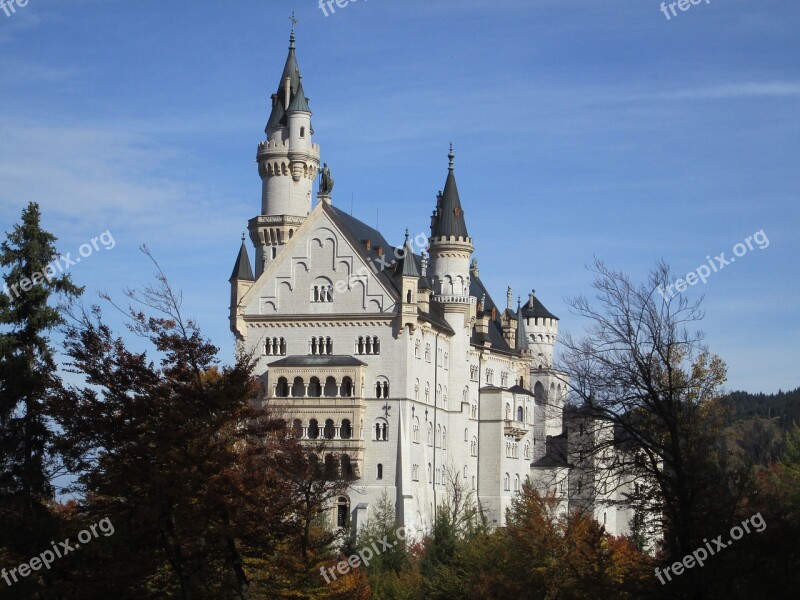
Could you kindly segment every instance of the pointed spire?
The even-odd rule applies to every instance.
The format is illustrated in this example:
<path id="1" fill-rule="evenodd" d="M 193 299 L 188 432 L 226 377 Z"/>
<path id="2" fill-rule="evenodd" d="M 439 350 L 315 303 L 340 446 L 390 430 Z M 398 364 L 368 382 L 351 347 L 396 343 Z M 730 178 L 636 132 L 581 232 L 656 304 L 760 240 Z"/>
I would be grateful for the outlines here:
<path id="1" fill-rule="evenodd" d="M 245 244 L 245 235 L 243 232 L 241 247 L 229 281 L 231 283 L 237 280 L 246 281 L 255 281 L 248 254 Z"/>
<path id="2" fill-rule="evenodd" d="M 293 99 L 288 107 L 287 112 L 298 111 L 311 113 L 308 102 L 303 89 L 302 81 L 300 81 Z"/>
<path id="3" fill-rule="evenodd" d="M 451 143 L 448 156 L 449 162 L 448 175 L 444 189 L 437 201 L 437 212 L 432 229 L 432 237 L 450 236 L 460 237 L 465 239 L 469 237 L 467 230 L 454 173 L 454 155 Z"/>
<path id="4" fill-rule="evenodd" d="M 278 93 L 279 98 L 285 97 L 285 87 L 288 76 L 290 83 L 290 96 L 293 96 L 296 92 L 300 82 L 300 72 L 295 52 L 295 41 L 294 28 L 290 35 L 290 40 L 289 51 L 279 84 Z"/>
<path id="5" fill-rule="evenodd" d="M 406 228 L 404 247 L 402 256 L 396 267 L 395 274 L 401 276 L 416 277 L 420 277 L 409 238 L 409 232 Z"/>
<path id="6" fill-rule="evenodd" d="M 517 316 L 517 320 L 516 341 L 515 348 L 517 351 L 528 350 L 527 341 L 527 337 L 524 320 L 522 313 L 520 299 L 518 299 Z"/>

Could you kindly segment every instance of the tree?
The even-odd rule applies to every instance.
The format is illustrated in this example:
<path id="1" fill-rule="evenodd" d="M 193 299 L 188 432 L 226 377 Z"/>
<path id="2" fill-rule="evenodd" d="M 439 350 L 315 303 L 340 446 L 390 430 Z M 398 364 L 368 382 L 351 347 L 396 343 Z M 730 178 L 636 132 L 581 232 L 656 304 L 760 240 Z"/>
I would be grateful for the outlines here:
<path id="1" fill-rule="evenodd" d="M 628 450 L 615 467 L 654 486 L 657 492 L 652 505 L 657 514 L 663 515 L 665 549 L 670 558 L 678 560 L 698 546 L 704 536 L 724 530 L 730 521 L 736 501 L 736 494 L 730 494 L 728 475 L 723 466 L 721 436 L 724 412 L 718 400 L 726 370 L 723 361 L 710 353 L 703 343 L 703 334 L 693 328 L 703 316 L 699 301 L 691 302 L 682 295 L 668 297 L 663 293 L 673 282 L 667 265 L 657 264 L 644 284 L 634 284 L 628 277 L 596 260 L 593 267 L 598 307 L 582 296 L 569 301 L 574 312 L 590 321 L 586 336 L 578 339 L 566 334 L 560 367 L 569 374 L 570 390 L 588 415 L 611 425 L 624 440 Z"/>
<path id="2" fill-rule="evenodd" d="M 0 293 L 0 418 L 0 530 L 3 536 L 0 545 L 17 558 L 26 557 L 49 541 L 52 527 L 50 505 L 54 498 L 53 478 L 59 467 L 55 444 L 56 435 L 50 425 L 52 397 L 62 387 L 48 334 L 63 323 L 62 313 L 50 303 L 56 294 L 66 303 L 81 295 L 83 289 L 74 285 L 68 274 L 61 274 L 55 244 L 58 238 L 40 228 L 40 207 L 32 202 L 22 212 L 21 220 L 0 246 L 0 266 L 6 269 L 4 293 Z"/>

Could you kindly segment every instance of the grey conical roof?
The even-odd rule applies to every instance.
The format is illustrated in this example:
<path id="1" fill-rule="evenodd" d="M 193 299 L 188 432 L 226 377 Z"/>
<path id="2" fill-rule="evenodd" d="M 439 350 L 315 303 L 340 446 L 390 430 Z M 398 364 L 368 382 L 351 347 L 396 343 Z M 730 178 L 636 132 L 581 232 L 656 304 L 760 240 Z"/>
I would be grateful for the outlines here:
<path id="1" fill-rule="evenodd" d="M 300 82 L 298 86 L 295 94 L 286 112 L 298 111 L 311 112 L 308 103 L 308 101 L 304 93 L 302 82 Z"/>
<path id="2" fill-rule="evenodd" d="M 286 125 L 285 112 L 282 101 L 278 98 L 276 98 L 273 108 L 266 126 L 265 131 L 281 127 Z"/>
<path id="3" fill-rule="evenodd" d="M 527 342 L 527 335 L 525 327 L 525 324 L 521 308 L 518 302 L 517 315 L 517 320 L 516 339 L 515 350 L 520 351 L 528 349 Z"/>
<path id="4" fill-rule="evenodd" d="M 449 154 L 450 163 L 448 174 L 444 189 L 437 202 L 437 208 L 432 226 L 432 237 L 451 236 L 467 238 L 468 234 L 454 173 L 452 145 Z"/>
<path id="5" fill-rule="evenodd" d="M 289 54 L 288 54 L 283 72 L 279 84 L 278 93 L 282 98 L 285 90 L 285 82 L 288 75 L 290 78 L 290 85 L 291 95 L 295 94 L 300 83 L 300 72 L 295 52 L 295 42 L 294 31 L 291 32 L 290 39 Z"/>
<path id="6" fill-rule="evenodd" d="M 411 248 L 408 235 L 407 233 L 403 251 L 403 254 L 396 267 L 395 274 L 397 276 L 420 277 L 420 273 L 417 267 L 412 248 Z"/>
<path id="7" fill-rule="evenodd" d="M 236 280 L 249 281 L 255 281 L 244 240 L 242 240 L 242 244 L 233 269 L 229 282 L 232 282 Z"/>

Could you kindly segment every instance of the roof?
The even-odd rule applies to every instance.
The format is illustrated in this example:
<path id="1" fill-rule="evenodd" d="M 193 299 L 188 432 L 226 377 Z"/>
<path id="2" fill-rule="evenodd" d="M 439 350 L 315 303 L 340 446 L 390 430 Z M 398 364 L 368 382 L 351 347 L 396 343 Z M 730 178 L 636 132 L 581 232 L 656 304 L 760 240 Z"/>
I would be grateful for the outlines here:
<path id="1" fill-rule="evenodd" d="M 452 145 L 448 157 L 450 162 L 447 178 L 443 192 L 437 199 L 437 206 L 432 223 L 431 232 L 431 238 L 444 236 L 448 237 L 452 236 L 468 239 L 468 234 L 454 173 Z"/>
<path id="2" fill-rule="evenodd" d="M 251 281 L 255 281 L 247 250 L 243 239 L 229 282 L 236 280 Z"/>
<path id="3" fill-rule="evenodd" d="M 540 301 L 536 298 L 535 293 L 533 290 L 529 296 L 529 300 L 526 304 L 522 306 L 522 316 L 528 318 L 550 318 L 558 320 L 558 317 L 549 312 Z"/>
<path id="4" fill-rule="evenodd" d="M 523 318 L 519 318 L 517 321 L 517 327 L 515 339 L 515 348 L 517 351 L 528 350 L 527 341 L 527 336 L 525 328 L 525 322 Z M 518 312 L 520 310 L 518 307 Z"/>
<path id="5" fill-rule="evenodd" d="M 409 241 L 408 232 L 406 230 L 406 238 L 402 252 L 402 256 L 399 260 L 395 268 L 395 275 L 397 276 L 420 277 L 420 272 L 417 266 L 415 257 Z"/>
<path id="6" fill-rule="evenodd" d="M 311 112 L 308 103 L 308 101 L 304 93 L 303 86 L 301 81 L 298 86 L 295 94 L 286 112 L 297 111 Z"/>
<path id="7" fill-rule="evenodd" d="M 480 345 L 485 341 L 489 341 L 492 346 L 492 350 L 512 354 L 518 354 L 508 344 L 503 336 L 501 325 L 498 321 L 489 319 L 488 334 L 486 337 L 474 333 L 471 340 L 472 343 Z M 491 313 L 492 308 L 496 308 L 496 305 L 477 274 L 473 273 L 470 279 L 470 295 L 479 298 L 484 298 L 484 312 Z M 498 315 L 501 313 L 497 310 Z"/>
<path id="8" fill-rule="evenodd" d="M 319 356 L 313 355 L 309 356 L 303 355 L 291 355 L 273 362 L 268 365 L 270 367 L 287 367 L 324 366 L 328 367 L 341 366 L 364 366 L 367 364 L 351 356 L 345 355 L 325 355 Z"/>
<path id="9" fill-rule="evenodd" d="M 289 77 L 289 88 L 290 107 L 300 84 L 301 76 L 295 52 L 295 42 L 294 31 L 292 31 L 290 37 L 290 42 L 289 51 L 279 84 L 275 100 L 273 100 L 273 106 L 265 131 L 286 125 L 284 100 L 285 96 L 285 84 L 287 76 Z M 308 109 L 306 100 L 306 111 Z"/>
<path id="10" fill-rule="evenodd" d="M 531 391 L 517 384 L 507 389 L 511 392 L 515 394 L 522 394 L 527 395 L 532 397 L 535 395 Z"/>

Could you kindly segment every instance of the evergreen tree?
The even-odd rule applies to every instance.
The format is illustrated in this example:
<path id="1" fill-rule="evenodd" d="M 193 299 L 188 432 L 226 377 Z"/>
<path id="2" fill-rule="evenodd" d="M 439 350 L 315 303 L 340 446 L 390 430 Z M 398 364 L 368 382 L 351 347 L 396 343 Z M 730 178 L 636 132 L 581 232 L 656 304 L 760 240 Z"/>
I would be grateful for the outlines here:
<path id="1" fill-rule="evenodd" d="M 50 512 L 54 494 L 52 479 L 57 468 L 56 435 L 51 426 L 52 399 L 61 386 L 49 334 L 64 322 L 62 314 L 51 302 L 56 294 L 68 303 L 84 291 L 72 283 L 69 275 L 59 273 L 55 236 L 41 228 L 39 206 L 32 202 L 22 212 L 21 220 L 0 246 L 0 265 L 4 270 L 4 285 L 0 298 L 0 533 L 0 549 L 5 548 L 7 558 L 25 559 L 49 541 L 52 527 Z"/>

